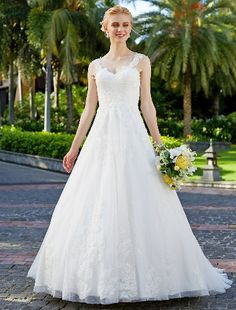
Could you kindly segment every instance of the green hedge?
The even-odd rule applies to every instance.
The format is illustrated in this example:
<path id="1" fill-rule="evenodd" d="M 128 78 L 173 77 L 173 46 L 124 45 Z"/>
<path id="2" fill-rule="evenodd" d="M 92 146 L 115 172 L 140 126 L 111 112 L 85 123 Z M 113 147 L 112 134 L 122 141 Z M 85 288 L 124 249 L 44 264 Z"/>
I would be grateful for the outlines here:
<path id="1" fill-rule="evenodd" d="M 62 159 L 63 157 L 69 149 L 73 139 L 73 135 L 61 133 L 34 132 L 23 131 L 12 126 L 12 127 L 5 126 L 0 129 L 0 149 L 10 151 L 28 154 L 38 155 L 43 156 L 55 158 Z"/>
<path id="2" fill-rule="evenodd" d="M 179 139 L 173 138 L 175 137 L 165 136 L 161 136 L 162 141 L 168 149 L 169 148 L 173 148 L 181 145 L 182 144 L 183 144 L 181 140 Z M 150 139 L 153 144 L 153 140 L 151 136 Z"/>
<path id="3" fill-rule="evenodd" d="M 201 119 L 193 119 L 192 124 L 192 131 L 194 136 L 199 137 L 202 139 L 200 140 L 205 140 L 211 138 L 215 140 L 216 141 L 223 141 L 235 143 L 236 141 L 236 118 L 234 113 L 231 114 L 227 116 L 221 115 L 213 117 L 210 119 L 203 120 Z"/>
<path id="4" fill-rule="evenodd" d="M 193 118 L 192 123 L 192 139 L 195 141 L 209 141 L 210 137 L 215 141 L 222 141 L 236 143 L 236 111 L 226 116 L 224 115 L 215 116 L 211 118 L 207 119 L 197 119 Z M 171 118 L 163 120 L 164 119 L 158 119 L 158 125 L 162 134 L 172 136 L 179 137 L 179 138 L 183 136 L 183 121 L 179 121 Z"/>
<path id="5" fill-rule="evenodd" d="M 0 149 L 10 151 L 28 154 L 37 155 L 54 158 L 61 159 L 68 151 L 71 145 L 74 135 L 63 133 L 32 132 L 24 131 L 20 129 L 13 126 L 4 126 L 0 128 Z M 182 142 L 172 137 L 162 137 L 163 141 L 167 147 L 172 147 L 179 146 Z"/>

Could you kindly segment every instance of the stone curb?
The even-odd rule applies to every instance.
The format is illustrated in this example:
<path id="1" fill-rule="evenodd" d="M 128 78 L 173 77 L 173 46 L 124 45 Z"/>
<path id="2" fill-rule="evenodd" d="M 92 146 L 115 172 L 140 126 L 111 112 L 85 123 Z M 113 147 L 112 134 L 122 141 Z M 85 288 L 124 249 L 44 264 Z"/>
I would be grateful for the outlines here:
<path id="1" fill-rule="evenodd" d="M 187 182 L 183 184 L 183 186 L 190 187 L 200 187 L 217 188 L 234 189 L 236 189 L 236 182 L 232 181 L 233 182 L 226 182 L 228 181 L 222 182 L 223 181 L 207 182 L 199 181 L 196 181 L 192 182 Z"/>
<path id="2" fill-rule="evenodd" d="M 35 155 L 26 154 L 13 152 L 8 151 L 0 150 L 0 160 L 6 162 L 29 166 L 33 167 L 52 171 L 57 172 L 66 173 L 64 169 L 63 170 L 62 160 Z"/>

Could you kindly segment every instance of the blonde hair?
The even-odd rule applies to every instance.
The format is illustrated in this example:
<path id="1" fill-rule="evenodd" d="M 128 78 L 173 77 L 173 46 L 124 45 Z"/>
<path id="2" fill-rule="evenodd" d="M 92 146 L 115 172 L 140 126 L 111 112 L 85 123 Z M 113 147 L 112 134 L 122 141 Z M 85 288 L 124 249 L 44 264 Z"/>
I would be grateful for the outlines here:
<path id="1" fill-rule="evenodd" d="M 130 17 L 131 21 L 131 26 L 133 22 L 133 20 L 132 15 L 130 11 L 125 7 L 118 5 L 117 5 L 108 9 L 105 13 L 103 17 L 103 19 L 101 23 L 100 24 L 102 25 L 101 30 L 104 32 L 106 32 L 106 28 L 108 21 L 110 15 L 121 14 L 126 14 Z"/>

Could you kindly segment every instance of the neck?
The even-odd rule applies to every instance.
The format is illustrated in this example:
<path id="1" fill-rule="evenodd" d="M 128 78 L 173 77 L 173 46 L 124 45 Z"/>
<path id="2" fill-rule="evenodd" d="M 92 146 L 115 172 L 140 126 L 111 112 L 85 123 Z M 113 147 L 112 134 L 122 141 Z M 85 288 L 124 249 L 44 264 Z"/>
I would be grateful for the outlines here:
<path id="1" fill-rule="evenodd" d="M 108 53 L 106 54 L 111 55 L 109 56 L 113 58 L 125 56 L 128 56 L 126 55 L 130 53 L 130 51 L 127 46 L 126 43 L 121 44 L 113 43 L 111 42 L 110 48 Z"/>

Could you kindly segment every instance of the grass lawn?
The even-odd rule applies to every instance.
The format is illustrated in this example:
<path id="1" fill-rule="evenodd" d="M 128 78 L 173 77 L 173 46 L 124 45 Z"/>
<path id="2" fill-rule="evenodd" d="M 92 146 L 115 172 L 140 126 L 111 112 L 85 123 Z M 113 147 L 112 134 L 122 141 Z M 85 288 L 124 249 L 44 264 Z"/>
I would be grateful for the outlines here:
<path id="1" fill-rule="evenodd" d="M 232 145 L 230 149 L 231 150 L 223 151 L 219 152 L 217 157 L 218 163 L 218 167 L 220 168 L 220 172 L 223 181 L 236 181 L 236 145 Z M 195 164 L 198 168 L 194 175 L 195 176 L 190 177 L 189 180 L 196 180 L 200 178 L 202 176 L 203 172 L 202 168 L 206 165 L 206 158 L 201 156 L 201 154 L 198 155 L 196 159 Z"/>

